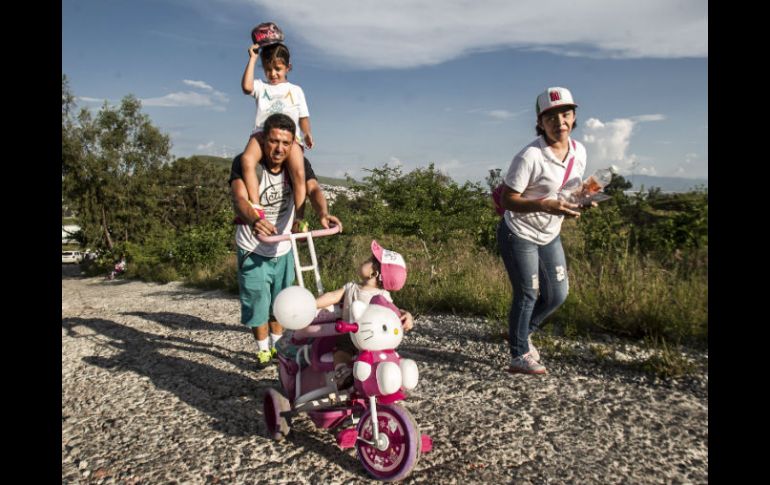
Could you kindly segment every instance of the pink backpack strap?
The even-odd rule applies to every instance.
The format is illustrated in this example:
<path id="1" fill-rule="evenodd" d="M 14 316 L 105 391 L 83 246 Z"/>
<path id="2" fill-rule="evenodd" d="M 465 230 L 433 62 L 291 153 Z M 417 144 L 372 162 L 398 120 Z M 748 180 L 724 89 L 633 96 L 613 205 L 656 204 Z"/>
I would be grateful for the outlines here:
<path id="1" fill-rule="evenodd" d="M 562 184 L 559 190 L 561 190 L 564 186 L 568 180 L 574 163 L 574 154 L 570 159 L 566 170 Z M 573 149 L 574 150 L 578 149 L 576 143 L 574 139 L 570 139 Z"/>

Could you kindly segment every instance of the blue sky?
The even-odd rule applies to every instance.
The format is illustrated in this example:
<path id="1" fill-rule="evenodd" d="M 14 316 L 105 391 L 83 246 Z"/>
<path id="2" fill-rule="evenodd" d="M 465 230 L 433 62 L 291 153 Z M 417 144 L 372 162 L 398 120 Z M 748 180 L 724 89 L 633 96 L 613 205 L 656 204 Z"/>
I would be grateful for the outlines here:
<path id="1" fill-rule="evenodd" d="M 274 21 L 284 30 L 294 66 L 288 78 L 306 91 L 315 146 L 307 154 L 318 174 L 330 176 L 365 176 L 363 169 L 398 163 L 407 171 L 432 162 L 458 182 L 482 180 L 493 167 L 506 170 L 513 156 L 535 137 L 535 97 L 550 85 L 570 88 L 578 105 L 578 127 L 572 135 L 587 146 L 589 171 L 614 164 L 624 173 L 701 178 L 708 177 L 708 38 L 707 1 L 653 0 L 517 0 L 389 0 L 266 1 L 260 0 L 62 0 L 62 68 L 81 107 L 97 109 L 106 101 L 115 105 L 129 92 L 139 98 L 154 124 L 171 137 L 175 157 L 197 154 L 233 156 L 243 149 L 254 122 L 254 99 L 240 93 L 240 80 L 248 59 L 249 33 L 261 21 Z"/>

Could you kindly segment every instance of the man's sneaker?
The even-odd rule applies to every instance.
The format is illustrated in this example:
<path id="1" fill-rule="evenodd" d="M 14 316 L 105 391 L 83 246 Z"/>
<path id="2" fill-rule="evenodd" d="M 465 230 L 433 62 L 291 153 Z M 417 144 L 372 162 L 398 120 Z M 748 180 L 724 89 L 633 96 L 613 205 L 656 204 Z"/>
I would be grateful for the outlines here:
<path id="1" fill-rule="evenodd" d="M 508 372 L 513 373 L 536 374 L 544 374 L 547 372 L 545 367 L 537 362 L 532 356 L 531 352 L 528 353 L 513 359 L 508 369 Z"/>
<path id="2" fill-rule="evenodd" d="M 540 356 L 539 352 L 535 347 L 532 342 L 531 336 L 528 336 L 528 340 L 529 352 L 535 361 L 539 363 L 540 361 Z"/>
<path id="3" fill-rule="evenodd" d="M 261 367 L 265 367 L 266 366 L 270 363 L 272 359 L 272 355 L 270 350 L 262 350 L 257 352 L 257 359 L 258 363 Z"/>

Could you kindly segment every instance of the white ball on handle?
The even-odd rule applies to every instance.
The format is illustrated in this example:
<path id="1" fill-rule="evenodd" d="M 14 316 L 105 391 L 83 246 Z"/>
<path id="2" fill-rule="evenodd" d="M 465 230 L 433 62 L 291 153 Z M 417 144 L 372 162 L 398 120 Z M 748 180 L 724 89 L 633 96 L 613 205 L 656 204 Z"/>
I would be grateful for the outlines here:
<path id="1" fill-rule="evenodd" d="M 314 320 L 316 313 L 316 300 L 313 294 L 308 290 L 299 286 L 290 286 L 281 291 L 276 297 L 273 304 L 273 313 L 276 319 L 284 328 L 292 330 L 299 330 L 305 328 Z"/>

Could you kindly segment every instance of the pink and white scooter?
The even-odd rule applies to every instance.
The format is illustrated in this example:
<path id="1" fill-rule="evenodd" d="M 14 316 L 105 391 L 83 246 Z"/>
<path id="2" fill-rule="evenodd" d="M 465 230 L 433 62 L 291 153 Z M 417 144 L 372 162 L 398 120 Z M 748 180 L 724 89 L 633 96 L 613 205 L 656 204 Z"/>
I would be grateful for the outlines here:
<path id="1" fill-rule="evenodd" d="M 277 296 L 273 306 L 275 317 L 285 328 L 293 331 L 290 342 L 297 352 L 293 359 L 278 353 L 280 389 L 269 389 L 264 396 L 264 417 L 269 436 L 280 441 L 290 432 L 291 418 L 305 413 L 316 426 L 336 432 L 336 442 L 342 449 L 355 447 L 358 457 L 366 471 L 376 479 L 387 481 L 401 480 L 411 472 L 421 454 L 430 451 L 433 443 L 429 436 L 421 433 L 411 413 L 399 403 L 418 382 L 417 364 L 411 359 L 402 359 L 396 351 L 404 334 L 397 309 L 381 297 L 374 297 L 368 305 L 357 301 L 351 309 L 354 322 L 346 322 L 339 319 L 340 309 L 316 310 L 315 296 L 304 287 L 302 272 L 313 270 L 319 296 L 323 292 L 313 239 L 337 233 L 339 227 L 289 235 L 259 237 L 264 242 L 292 241 L 298 285 L 286 288 Z M 359 350 L 353 365 L 354 386 L 341 390 L 335 379 L 333 359 L 336 336 L 350 332 L 353 343 Z M 306 240 L 313 265 L 304 267 L 299 264 L 297 240 Z"/>

